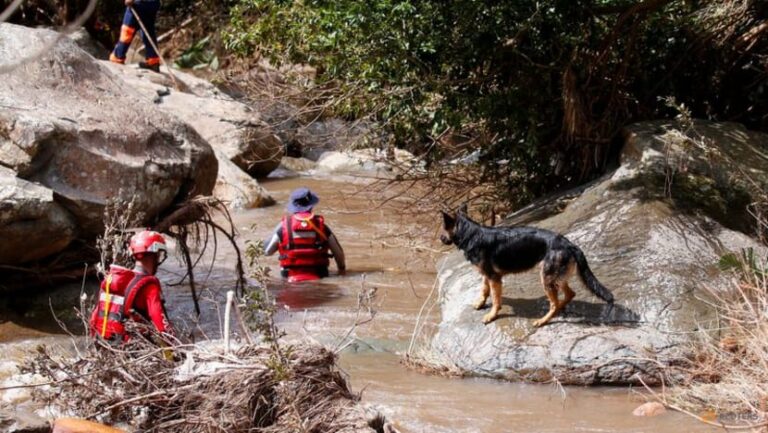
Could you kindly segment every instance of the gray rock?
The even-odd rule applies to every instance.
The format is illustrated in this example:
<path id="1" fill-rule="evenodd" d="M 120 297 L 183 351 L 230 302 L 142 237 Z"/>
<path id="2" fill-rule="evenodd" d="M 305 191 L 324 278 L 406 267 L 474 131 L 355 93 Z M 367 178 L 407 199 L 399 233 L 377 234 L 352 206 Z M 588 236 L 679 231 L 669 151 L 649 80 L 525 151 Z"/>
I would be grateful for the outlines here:
<path id="1" fill-rule="evenodd" d="M 65 249 L 76 236 L 78 231 L 73 216 L 65 209 L 54 201 L 53 191 L 40 185 L 17 178 L 12 170 L 0 166 L 0 237 L 3 241 L 3 246 L 0 250 L 0 262 L 14 265 L 36 260 L 55 254 Z"/>
<path id="2" fill-rule="evenodd" d="M 76 43 L 79 47 L 92 56 L 97 59 L 104 60 L 108 59 L 110 53 L 108 49 L 104 47 L 91 37 L 91 36 L 85 28 L 80 28 L 80 29 L 68 35 L 68 37 Z"/>
<path id="3" fill-rule="evenodd" d="M 317 166 L 317 162 L 304 158 L 284 157 L 281 163 L 281 168 L 292 172 L 299 173 L 305 173 L 315 169 Z"/>
<path id="4" fill-rule="evenodd" d="M 328 174 L 365 174 L 369 175 L 374 174 L 378 176 L 388 176 L 400 169 L 406 169 L 412 166 L 416 161 L 415 157 L 410 153 L 404 150 L 398 149 L 393 149 L 393 158 L 389 159 L 385 152 L 371 148 L 361 149 L 341 152 L 337 151 L 326 151 L 319 158 L 313 172 Z"/>
<path id="5" fill-rule="evenodd" d="M 617 181 L 616 189 L 643 189 L 638 195 L 644 199 L 659 199 L 669 195 L 678 211 L 690 214 L 709 216 L 728 228 L 748 232 L 754 225 L 754 219 L 747 210 L 747 206 L 760 198 L 752 190 L 764 190 L 768 185 L 768 156 L 764 150 L 768 142 L 768 134 L 750 131 L 740 124 L 699 121 L 694 122 L 692 131 L 686 137 L 676 131 L 684 127 L 669 122 L 657 121 L 631 125 L 625 129 L 626 143 L 622 157 L 622 168 L 627 172 L 624 178 Z"/>
<path id="6" fill-rule="evenodd" d="M 660 367 L 676 362 L 684 354 L 692 331 L 713 318 L 712 312 L 701 300 L 704 285 L 718 290 L 727 283 L 716 266 L 723 254 L 746 247 L 761 248 L 758 243 L 743 233 L 726 228 L 708 215 L 707 209 L 688 199 L 686 209 L 664 196 L 664 182 L 647 182 L 664 172 L 664 160 L 672 155 L 689 160 L 686 175 L 701 177 L 714 184 L 713 176 L 728 170 L 731 162 L 713 159 L 707 164 L 690 148 L 661 152 L 669 138 L 657 123 L 630 127 L 620 167 L 577 193 L 564 193 L 562 201 L 550 197 L 511 216 L 504 224 L 524 223 L 561 232 L 582 248 L 595 275 L 616 295 L 616 305 L 612 308 L 598 300 L 575 278 L 571 283 L 578 295 L 562 314 L 542 328 L 532 328 L 533 320 L 544 315 L 547 307 L 537 270 L 506 277 L 501 317 L 487 326 L 480 322 L 485 311 L 474 311 L 472 304 L 479 294 L 481 278 L 458 251 L 451 254 L 440 264 L 439 280 L 442 320 L 428 350 L 438 363 L 477 375 L 529 381 L 557 380 L 567 384 L 638 384 L 641 377 L 648 384 L 658 383 Z M 768 178 L 768 159 L 760 153 L 766 135 L 749 132 L 738 126 L 703 124 L 701 130 L 709 139 L 707 152 L 734 153 L 734 159 L 762 183 Z M 708 134 L 708 127 L 720 133 Z"/>
<path id="7" fill-rule="evenodd" d="M 29 411 L 20 408 L 0 407 L 0 428 L 3 432 L 10 433 L 51 433 L 52 429 L 50 423 L 46 420 Z"/>
<path id="8" fill-rule="evenodd" d="M 217 151 L 216 153 L 219 160 L 219 173 L 213 193 L 215 197 L 227 203 L 231 209 L 245 209 L 257 207 L 261 207 L 273 205 L 275 201 L 271 196 L 256 180 L 251 177 L 232 162 L 224 155 Z"/>
<path id="9" fill-rule="evenodd" d="M 285 146 L 287 155 L 296 155 L 300 154 L 300 146 L 296 139 L 298 131 L 301 125 L 301 109 L 291 104 L 273 99 L 253 101 L 255 108 L 260 114 L 265 122 L 272 127 Z"/>
<path id="10" fill-rule="evenodd" d="M 285 151 L 285 147 L 272 128 L 260 118 L 260 114 L 244 104 L 219 91 L 210 83 L 179 71 L 174 71 L 174 75 L 180 84 L 181 90 L 174 87 L 174 82 L 167 77 L 130 66 L 126 66 L 103 62 L 104 66 L 109 68 L 134 89 L 138 96 L 148 102 L 154 101 L 157 108 L 190 124 L 214 148 L 233 162 L 239 167 L 253 177 L 264 177 L 278 166 Z"/>
<path id="11" fill-rule="evenodd" d="M 14 170 L 19 178 L 36 182 L 52 190 L 56 201 L 73 215 L 83 238 L 93 237 L 103 231 L 103 209 L 107 200 L 120 194 L 136 197 L 136 203 L 149 221 L 188 193 L 209 194 L 215 185 L 218 163 L 211 148 L 192 128 L 140 99 L 134 90 L 78 47 L 69 39 L 49 30 L 35 29 L 0 23 L 0 67 L 9 67 L 15 61 L 55 42 L 52 48 L 36 58 L 5 73 L 0 83 L 0 163 Z"/>

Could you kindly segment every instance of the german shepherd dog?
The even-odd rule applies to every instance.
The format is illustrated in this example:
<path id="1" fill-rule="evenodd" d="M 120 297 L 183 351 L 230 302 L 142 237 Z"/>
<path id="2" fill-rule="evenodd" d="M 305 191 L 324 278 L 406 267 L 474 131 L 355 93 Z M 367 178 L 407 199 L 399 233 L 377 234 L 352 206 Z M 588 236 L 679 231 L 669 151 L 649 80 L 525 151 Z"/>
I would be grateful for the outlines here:
<path id="1" fill-rule="evenodd" d="M 497 318 L 502 302 L 502 277 L 507 274 L 520 272 L 533 268 L 537 263 L 541 263 L 540 274 L 545 293 L 549 301 L 549 309 L 545 316 L 534 322 L 534 326 L 539 327 L 547 323 L 571 301 L 575 294 L 568 284 L 569 278 L 577 271 L 585 285 L 590 291 L 609 304 L 613 304 L 614 298 L 611 292 L 599 282 L 591 271 L 582 250 L 560 234 L 548 230 L 525 226 L 511 227 L 491 227 L 483 226 L 470 219 L 466 214 L 466 204 L 453 215 L 443 212 L 443 227 L 445 232 L 440 238 L 444 245 L 454 245 L 463 251 L 466 259 L 477 268 L 483 278 L 480 297 L 474 305 L 475 310 L 483 308 L 490 294 L 492 298 L 492 309 L 483 318 L 483 323 L 489 323 Z M 558 300 L 558 291 L 563 292 L 563 301 Z"/>

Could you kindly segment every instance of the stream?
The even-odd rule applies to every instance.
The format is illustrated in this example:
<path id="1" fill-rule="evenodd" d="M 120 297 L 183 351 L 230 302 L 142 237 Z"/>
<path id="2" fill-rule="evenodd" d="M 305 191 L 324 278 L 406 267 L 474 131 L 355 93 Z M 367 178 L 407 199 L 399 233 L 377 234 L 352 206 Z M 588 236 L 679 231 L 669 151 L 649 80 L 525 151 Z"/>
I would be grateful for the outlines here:
<path id="1" fill-rule="evenodd" d="M 339 278 L 332 262 L 330 277 L 321 281 L 289 285 L 280 280 L 276 255 L 261 260 L 272 269 L 268 286 L 278 305 L 277 322 L 289 337 L 317 341 L 341 351 L 340 366 L 347 375 L 353 390 L 362 393 L 362 401 L 374 405 L 404 433 L 431 432 L 681 432 L 719 431 L 674 412 L 651 418 L 633 417 L 632 410 L 645 401 L 636 391 L 622 387 L 566 387 L 502 382 L 488 379 L 439 377 L 406 369 L 401 363 L 402 355 L 407 351 L 420 310 L 434 288 L 437 259 L 450 250 L 438 244 L 439 215 L 401 216 L 397 197 L 383 206 L 384 196 L 368 188 L 363 180 L 336 175 L 329 177 L 276 177 L 260 182 L 278 200 L 278 206 L 235 213 L 232 218 L 244 242 L 268 238 L 283 214 L 286 200 L 293 188 L 307 185 L 322 199 L 315 210 L 323 215 L 344 248 L 347 259 L 347 275 Z M 6 300 L 0 307 L 0 347 L 7 360 L 16 361 L 39 342 L 64 342 L 68 339 L 51 318 L 49 303 L 65 323 L 75 321 L 72 307 L 77 301 L 80 287 L 77 283 L 29 300 Z M 199 333 L 212 338 L 219 337 L 221 311 L 218 307 L 225 291 L 232 287 L 235 256 L 231 247 L 219 238 L 216 250 L 216 261 L 204 260 L 196 275 L 201 291 L 203 313 L 198 323 Z M 158 275 L 164 281 L 168 310 L 173 320 L 193 323 L 194 310 L 191 295 L 185 285 L 172 286 L 183 274 L 181 267 L 170 258 Z M 424 310 L 422 318 L 433 325 L 439 323 L 438 307 Z M 361 294 L 373 292 L 372 302 L 359 302 Z M 10 373 L 0 367 L 0 381 Z M 95 290 L 93 283 L 86 290 Z"/>

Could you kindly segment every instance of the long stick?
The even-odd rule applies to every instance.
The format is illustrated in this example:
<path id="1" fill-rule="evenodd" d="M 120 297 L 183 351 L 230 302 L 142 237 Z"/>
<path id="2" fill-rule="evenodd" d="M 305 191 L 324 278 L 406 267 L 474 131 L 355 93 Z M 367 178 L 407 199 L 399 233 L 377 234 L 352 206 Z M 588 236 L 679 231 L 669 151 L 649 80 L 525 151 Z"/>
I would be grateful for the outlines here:
<path id="1" fill-rule="evenodd" d="M 171 66 L 167 64 L 150 34 L 147 31 L 145 26 L 140 17 L 136 12 L 133 6 L 129 6 L 129 8 L 137 20 L 141 28 L 143 33 L 148 37 L 146 38 L 157 54 L 160 59 L 162 64 L 165 65 L 168 72 L 173 82 L 176 89 L 180 90 L 181 88 L 172 70 Z"/>
<path id="2" fill-rule="evenodd" d="M 225 315 L 224 328 L 225 352 L 228 355 L 230 351 L 230 329 L 231 307 L 233 302 L 234 292 L 230 290 L 227 292 L 226 297 Z"/>

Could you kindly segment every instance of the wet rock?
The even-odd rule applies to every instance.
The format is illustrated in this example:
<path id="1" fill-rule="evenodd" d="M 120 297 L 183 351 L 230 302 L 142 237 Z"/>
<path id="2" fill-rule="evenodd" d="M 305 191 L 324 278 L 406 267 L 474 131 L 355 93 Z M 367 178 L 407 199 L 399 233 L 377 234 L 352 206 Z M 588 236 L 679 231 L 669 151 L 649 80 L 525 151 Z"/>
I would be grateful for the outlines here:
<path id="1" fill-rule="evenodd" d="M 210 194 L 215 184 L 217 165 L 212 149 L 191 127 L 140 99 L 134 90 L 78 47 L 69 39 L 49 30 L 35 29 L 0 23 L 0 68 L 7 68 L 0 85 L 0 164 L 13 170 L 19 178 L 38 183 L 53 191 L 55 201 L 71 214 L 80 230 L 79 236 L 88 239 L 102 232 L 103 209 L 107 200 L 118 196 L 133 197 L 148 221 L 189 193 Z M 52 45 L 51 49 L 25 64 L 14 66 L 15 61 Z"/>
<path id="2" fill-rule="evenodd" d="M 40 259 L 64 250 L 77 235 L 77 228 L 73 216 L 54 200 L 54 195 L 52 190 L 37 184 L 18 178 L 12 170 L 0 166 L 0 237 L 3 241 L 3 246 L 0 250 L 0 262 L 13 265 Z"/>
<path id="3" fill-rule="evenodd" d="M 566 192 L 559 198 L 547 198 L 511 216 L 504 224 L 526 224 L 561 232 L 583 249 L 593 273 L 615 294 L 616 304 L 611 308 L 587 291 L 577 277 L 570 282 L 577 295 L 563 313 L 541 328 L 533 328 L 532 322 L 545 314 L 548 306 L 539 278 L 538 269 L 505 277 L 501 316 L 489 325 L 482 325 L 481 320 L 486 311 L 477 311 L 471 306 L 480 293 L 480 276 L 459 252 L 451 253 L 439 266 L 440 299 L 442 319 L 429 347 L 430 355 L 440 364 L 472 374 L 513 380 L 542 381 L 556 379 L 565 384 L 638 384 L 641 377 L 648 384 L 658 383 L 660 370 L 684 356 L 690 334 L 713 317 L 713 313 L 702 301 L 704 285 L 716 289 L 727 284 L 718 267 L 718 261 L 725 253 L 747 247 L 761 248 L 758 243 L 743 233 L 724 227 L 699 206 L 690 205 L 683 210 L 677 200 L 669 200 L 650 188 L 665 186 L 644 181 L 657 176 L 658 141 L 663 136 L 656 127 L 636 125 L 624 150 L 620 168 L 576 192 Z M 760 155 L 758 134 L 745 134 L 742 128 L 719 125 L 720 135 L 710 143 L 723 153 L 739 148 L 746 167 L 763 183 L 766 179 L 768 159 Z M 708 169 L 710 173 L 726 172 L 727 166 L 716 165 Z M 693 164 L 688 164 L 689 172 L 697 173 Z"/>
<path id="4" fill-rule="evenodd" d="M 666 412 L 666 408 L 662 403 L 656 402 L 647 402 L 636 408 L 633 412 L 633 416 L 652 417 L 657 416 L 662 414 Z"/>
<path id="5" fill-rule="evenodd" d="M 253 177 L 264 177 L 278 166 L 286 148 L 271 126 L 261 119 L 260 114 L 244 104 L 219 91 L 211 84 L 179 71 L 174 71 L 174 75 L 180 84 L 179 90 L 169 78 L 130 66 L 126 66 L 103 62 L 108 67 L 118 76 L 131 86 L 146 103 L 153 101 L 157 108 L 190 124 L 211 146 Z"/>
<path id="6" fill-rule="evenodd" d="M 62 418 L 55 421 L 53 427 L 53 433 L 126 433 L 126 431 L 124 430 L 112 427 L 102 424 L 90 421 L 80 419 L 68 418 Z"/>

